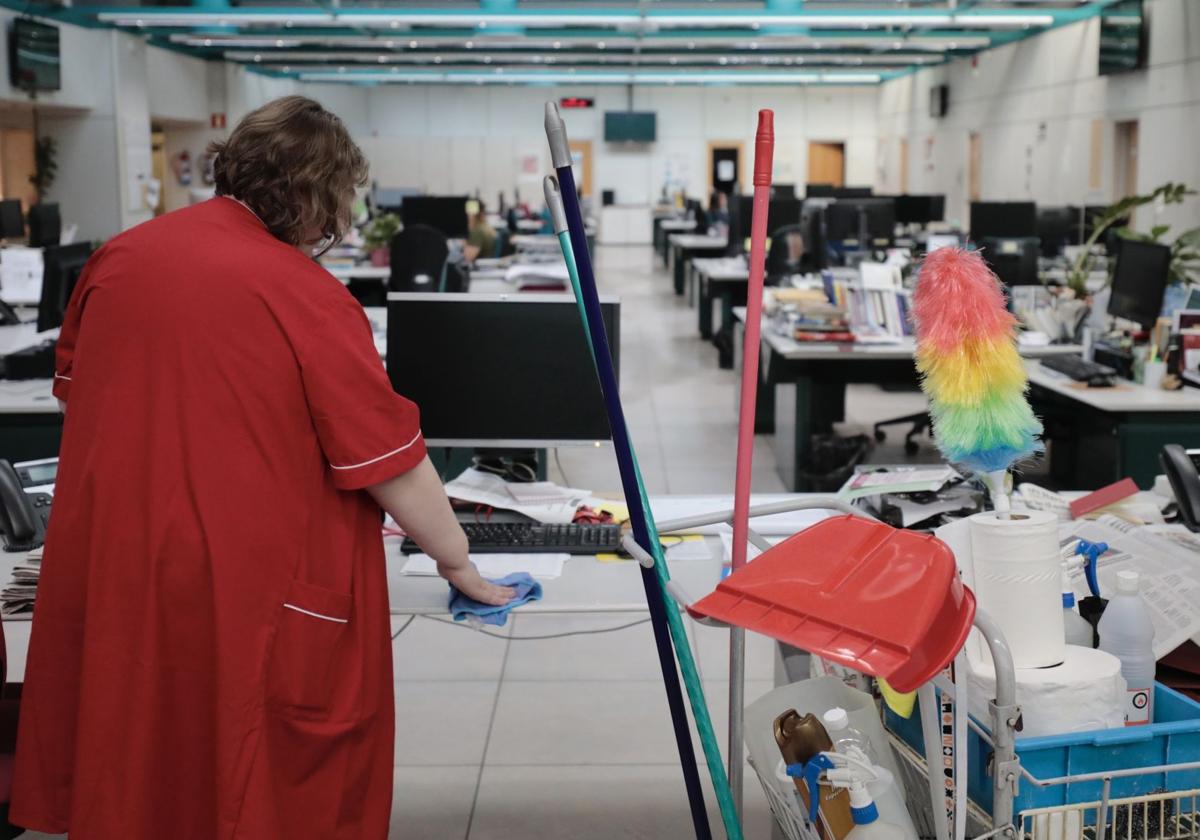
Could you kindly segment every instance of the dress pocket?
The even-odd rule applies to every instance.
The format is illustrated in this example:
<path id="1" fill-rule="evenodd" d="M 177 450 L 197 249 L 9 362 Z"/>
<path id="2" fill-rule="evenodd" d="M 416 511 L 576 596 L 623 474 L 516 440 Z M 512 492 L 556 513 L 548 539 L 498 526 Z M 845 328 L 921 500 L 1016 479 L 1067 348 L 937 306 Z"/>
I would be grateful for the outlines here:
<path id="1" fill-rule="evenodd" d="M 275 706 L 308 709 L 322 709 L 328 706 L 333 690 L 333 666 L 338 647 L 351 616 L 351 596 L 293 579 L 281 610 L 281 614 L 268 672 L 268 695 Z"/>

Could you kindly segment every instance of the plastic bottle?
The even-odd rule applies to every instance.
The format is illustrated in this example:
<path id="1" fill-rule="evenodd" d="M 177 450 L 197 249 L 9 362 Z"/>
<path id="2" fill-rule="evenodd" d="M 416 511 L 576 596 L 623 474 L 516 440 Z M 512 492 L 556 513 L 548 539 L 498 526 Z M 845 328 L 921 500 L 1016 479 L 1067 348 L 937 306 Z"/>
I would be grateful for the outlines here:
<path id="1" fill-rule="evenodd" d="M 844 708 L 834 707 L 823 714 L 822 721 L 836 752 L 845 753 L 847 747 L 853 746 L 861 750 L 873 764 L 877 765 L 878 761 L 869 739 L 865 734 L 850 725 L 848 714 Z"/>
<path id="2" fill-rule="evenodd" d="M 876 779 L 867 783 L 868 792 L 885 820 L 898 827 L 909 840 L 916 840 L 917 835 L 899 786 L 890 771 L 879 764 L 868 737 L 849 723 L 848 713 L 839 706 L 824 713 L 822 720 L 833 744 L 833 750 L 839 754 L 858 758 L 872 765 Z"/>
<path id="3" fill-rule="evenodd" d="M 832 751 L 834 746 L 825 728 L 817 717 L 810 713 L 801 716 L 795 709 L 785 712 L 777 717 L 774 723 L 775 738 L 786 764 L 796 766 L 808 764 L 818 753 Z M 850 811 L 849 795 L 846 790 L 833 788 L 826 784 L 817 785 L 819 809 L 818 829 L 821 840 L 843 840 L 854 827 Z M 795 786 L 806 808 L 811 806 L 810 787 L 803 778 L 795 778 Z"/>
<path id="4" fill-rule="evenodd" d="M 847 840 L 906 840 L 907 835 L 899 826 L 882 820 L 865 784 L 857 779 L 850 783 L 851 814 L 856 826 L 848 836 Z"/>
<path id="5" fill-rule="evenodd" d="M 1099 648 L 1117 657 L 1121 662 L 1121 672 L 1127 684 L 1126 726 L 1147 725 L 1154 721 L 1154 683 L 1156 660 L 1152 647 L 1154 630 L 1149 611 L 1139 593 L 1139 574 L 1132 571 L 1120 571 L 1117 576 L 1117 595 L 1109 601 L 1098 624 Z"/>
<path id="6" fill-rule="evenodd" d="M 1062 599 L 1064 614 L 1064 635 L 1066 644 L 1088 648 L 1092 648 L 1094 644 L 1094 627 L 1077 612 L 1074 592 L 1070 589 L 1068 584 L 1064 581 L 1064 589 L 1062 595 Z"/>

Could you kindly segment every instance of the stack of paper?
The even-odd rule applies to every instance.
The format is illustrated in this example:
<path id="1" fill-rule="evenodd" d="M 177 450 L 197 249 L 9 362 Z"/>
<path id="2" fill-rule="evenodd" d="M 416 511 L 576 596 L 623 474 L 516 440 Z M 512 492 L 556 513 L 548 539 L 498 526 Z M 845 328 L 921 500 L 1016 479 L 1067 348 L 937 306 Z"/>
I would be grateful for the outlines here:
<path id="1" fill-rule="evenodd" d="M 0 614 L 7 616 L 32 612 L 39 578 L 42 553 L 40 548 L 29 553 L 25 562 L 14 567 L 12 580 L 0 593 Z"/>
<path id="2" fill-rule="evenodd" d="M 530 494 L 523 500 L 519 500 L 511 489 L 523 486 L 516 483 L 511 484 L 499 476 L 472 468 L 469 468 L 445 486 L 446 493 L 450 498 L 504 510 L 510 510 L 521 513 L 536 521 L 548 524 L 566 524 L 572 522 L 576 511 L 591 495 L 590 491 L 567 488 L 558 488 L 553 493 L 547 488 L 555 486 L 547 482 L 537 483 L 532 491 L 516 491 Z M 540 497 L 546 500 L 530 500 Z"/>

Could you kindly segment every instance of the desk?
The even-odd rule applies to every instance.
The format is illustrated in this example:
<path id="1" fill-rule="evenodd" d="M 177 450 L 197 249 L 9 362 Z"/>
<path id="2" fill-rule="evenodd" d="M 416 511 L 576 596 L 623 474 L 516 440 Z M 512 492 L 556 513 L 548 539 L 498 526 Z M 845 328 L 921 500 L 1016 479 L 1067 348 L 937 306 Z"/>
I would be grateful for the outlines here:
<path id="1" fill-rule="evenodd" d="M 917 384 L 917 375 L 913 359 L 916 344 L 911 338 L 897 344 L 832 344 L 799 342 L 774 332 L 764 318 L 761 342 L 761 373 L 756 410 L 756 432 L 774 432 L 774 445 L 779 473 L 786 487 L 799 491 L 810 489 L 810 482 L 803 477 L 802 465 L 808 459 L 812 435 L 832 432 L 834 423 L 844 420 L 845 389 L 847 384 Z M 1080 347 L 1071 345 L 1040 346 L 1022 346 L 1019 353 L 1028 358 L 1080 352 Z M 739 327 L 733 343 L 738 353 L 742 345 L 740 324 L 745 320 L 745 307 L 736 307 L 733 312 Z"/>
<path id="2" fill-rule="evenodd" d="M 672 216 L 655 218 L 653 223 L 652 240 L 654 249 L 662 258 L 664 267 L 668 267 L 667 235 L 675 233 L 684 233 L 694 231 L 696 224 L 694 220 Z"/>
<path id="3" fill-rule="evenodd" d="M 1122 381 L 1117 388 L 1087 388 L 1032 361 L 1025 364 L 1030 382 L 1030 398 L 1036 413 L 1044 420 L 1049 447 L 1051 475 L 1061 485 L 1093 490 L 1127 476 L 1144 489 L 1149 489 L 1161 468 L 1157 457 L 1165 443 L 1176 443 L 1189 447 L 1200 447 L 1200 390 L 1186 388 L 1171 392 Z"/>
<path id="4" fill-rule="evenodd" d="M 516 613 L 646 613 L 646 603 L 639 566 L 632 560 L 606 562 L 592 557 L 578 556 L 566 561 L 561 578 L 543 581 L 544 600 L 516 608 Z M 440 578 L 401 575 L 403 561 L 399 539 L 384 539 L 390 607 L 392 615 L 447 615 L 448 585 Z M 720 579 L 722 560 L 720 542 L 717 537 L 709 537 L 710 558 L 671 562 L 671 576 L 691 598 L 698 598 L 712 591 Z M 5 617 L 3 627 L 8 657 L 8 682 L 23 682 L 31 625 L 31 615 Z M 729 497 L 665 497 L 652 498 L 652 507 L 670 508 L 669 517 L 729 509 Z M 0 554 L 0 587 L 10 582 L 13 567 L 25 559 L 25 553 Z M 753 504 L 769 503 L 792 497 L 776 494 L 752 497 Z"/>
<path id="5" fill-rule="evenodd" d="M 324 266 L 331 274 L 345 284 L 353 280 L 372 280 L 387 281 L 391 275 L 391 270 L 389 266 L 376 266 L 369 264 Z"/>
<path id="6" fill-rule="evenodd" d="M 694 256 L 707 256 L 714 257 L 724 254 L 728 246 L 728 237 L 702 234 L 675 233 L 667 237 L 674 281 L 675 294 L 683 295 L 685 287 L 685 275 L 684 268 L 687 261 Z"/>
<path id="7" fill-rule="evenodd" d="M 701 338 L 709 339 L 713 338 L 713 299 L 720 299 L 722 312 L 719 332 L 723 334 L 733 329 L 733 306 L 745 305 L 749 278 L 749 269 L 745 257 L 694 258 L 690 263 L 697 279 L 698 327 Z M 720 368 L 731 368 L 733 361 L 732 355 L 722 348 L 719 360 Z"/>

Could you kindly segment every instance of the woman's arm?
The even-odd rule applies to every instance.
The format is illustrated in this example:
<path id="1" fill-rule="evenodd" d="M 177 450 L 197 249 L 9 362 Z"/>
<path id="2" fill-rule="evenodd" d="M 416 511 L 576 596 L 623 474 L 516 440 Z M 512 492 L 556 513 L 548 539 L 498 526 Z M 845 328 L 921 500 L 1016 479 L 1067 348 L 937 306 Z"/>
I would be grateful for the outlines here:
<path id="1" fill-rule="evenodd" d="M 372 497 L 437 564 L 440 575 L 470 598 L 487 604 L 503 605 L 513 598 L 512 588 L 498 586 L 482 579 L 474 565 L 469 561 L 467 539 L 451 508 L 440 478 L 427 456 L 415 467 L 393 478 L 366 488 Z"/>

